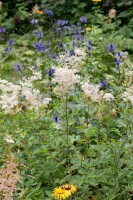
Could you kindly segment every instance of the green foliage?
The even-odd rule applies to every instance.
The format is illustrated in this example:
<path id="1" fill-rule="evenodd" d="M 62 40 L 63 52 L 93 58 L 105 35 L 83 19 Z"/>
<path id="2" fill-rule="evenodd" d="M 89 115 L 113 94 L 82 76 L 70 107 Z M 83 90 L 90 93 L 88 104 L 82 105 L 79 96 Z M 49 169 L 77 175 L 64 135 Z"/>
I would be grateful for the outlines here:
<path id="1" fill-rule="evenodd" d="M 133 2 L 131 1 L 125 1 L 118 3 L 117 2 L 118 9 L 120 9 L 119 13 L 117 17 L 121 19 L 123 26 L 121 30 L 121 33 L 127 37 L 133 37 L 133 33 L 132 35 L 133 29 L 133 19 L 132 21 L 133 15 Z"/>
<path id="2" fill-rule="evenodd" d="M 132 99 L 133 75 L 132 53 L 133 49 L 132 30 L 132 20 L 126 25 L 119 28 L 124 19 L 128 20 L 132 13 L 127 11 L 121 11 L 125 5 L 130 7 L 133 2 L 115 2 L 120 11 L 117 18 L 108 22 L 108 16 L 104 16 L 104 12 L 91 2 L 75 0 L 76 1 L 56 1 L 52 0 L 48 1 L 43 0 L 44 6 L 46 3 L 48 9 L 52 9 L 55 13 L 55 17 L 62 16 L 62 19 L 70 19 L 69 25 L 74 22 L 82 15 L 87 17 L 89 21 L 86 25 L 80 24 L 70 27 L 70 32 L 65 32 L 64 27 L 61 28 L 61 35 L 56 32 L 57 25 L 55 19 L 50 21 L 46 29 L 44 26 L 48 20 L 45 15 L 38 16 L 34 15 L 39 21 L 39 25 L 29 25 L 28 32 L 20 35 L 15 33 L 7 34 L 0 34 L 5 39 L 0 41 L 0 106 L 0 169 L 5 168 L 5 159 L 13 155 L 22 180 L 17 183 L 13 196 L 13 200 L 53 200 L 52 194 L 53 189 L 66 183 L 77 186 L 77 192 L 69 198 L 79 200 L 83 199 L 86 200 L 128 200 L 132 199 L 133 189 L 133 150 L 132 146 L 133 140 L 133 110 Z M 60 96 L 56 86 L 62 86 L 52 81 L 55 76 L 48 76 L 48 70 L 62 68 L 66 67 L 76 69 L 76 75 L 80 75 L 80 82 L 76 82 L 68 93 L 64 93 Z M 93 86 L 98 85 L 107 79 L 107 86 L 100 88 L 99 94 L 101 95 L 97 102 L 86 96 L 81 87 L 83 83 L 89 81 Z M 10 86 L 13 84 L 13 93 L 11 97 L 17 93 L 17 89 L 16 85 L 21 87 L 18 96 L 18 104 L 12 108 L 15 113 L 5 112 L 6 108 L 10 108 L 11 103 L 16 103 L 16 99 L 10 102 L 10 98 L 6 98 L 3 103 L 1 98 L 4 98 L 3 87 L 3 81 L 7 80 Z M 7 30 L 15 29 L 12 25 L 12 18 L 8 12 L 9 8 L 14 8 L 9 2 L 5 4 L 4 16 L 1 19 L 2 26 L 6 26 Z M 12 12 L 21 16 L 23 21 L 27 18 L 28 14 L 25 5 L 21 1 L 17 1 L 16 6 Z M 30 89 L 26 95 L 32 94 L 28 101 L 21 91 L 23 86 L 25 88 L 31 79 Z M 45 52 L 40 52 L 35 49 L 34 43 L 41 43 L 47 46 Z M 33 33 L 34 28 L 44 33 L 44 37 L 38 39 Z M 115 63 L 116 52 L 123 53 L 120 65 Z M 8 45 L 9 38 L 15 41 L 10 52 L 5 51 Z M 107 101 L 102 97 L 107 93 L 113 94 L 114 99 Z M 112 53 L 107 48 L 107 44 L 115 44 L 116 48 Z M 80 53 L 72 57 L 69 51 L 78 49 Z M 15 64 L 23 64 L 23 70 L 15 70 Z M 43 104 L 39 105 L 47 97 L 52 99 L 47 105 Z M 31 108 L 31 103 L 37 95 L 38 103 Z M 80 32 L 80 39 L 76 40 L 75 30 Z M 89 26 L 93 29 L 90 32 L 84 29 Z M 11 91 L 6 92 L 7 87 L 4 87 L 5 94 L 9 95 Z M 59 116 L 59 121 L 55 119 L 55 113 Z M 67 80 L 71 76 L 66 76 L 62 82 Z M 59 42 L 63 43 L 64 47 L 59 47 Z M 52 59 L 50 55 L 56 55 L 56 59 Z M 61 60 L 61 56 L 66 55 L 65 59 Z M 88 42 L 92 49 L 87 48 Z M 28 25 L 25 22 L 22 29 Z M 1 189 L 0 198 L 3 198 Z M 80 56 L 84 58 L 79 62 Z M 73 60 L 77 61 L 72 66 Z M 37 75 L 41 73 L 41 78 Z M 93 97 L 95 90 L 91 94 Z M 130 92 L 124 95 L 126 91 Z M 5 20 L 6 16 L 10 17 Z M 51 43 L 48 47 L 49 40 Z M 73 13 L 73 17 L 69 16 Z M 88 12 L 88 9 L 93 12 Z M 73 40 L 75 43 L 73 47 Z"/>

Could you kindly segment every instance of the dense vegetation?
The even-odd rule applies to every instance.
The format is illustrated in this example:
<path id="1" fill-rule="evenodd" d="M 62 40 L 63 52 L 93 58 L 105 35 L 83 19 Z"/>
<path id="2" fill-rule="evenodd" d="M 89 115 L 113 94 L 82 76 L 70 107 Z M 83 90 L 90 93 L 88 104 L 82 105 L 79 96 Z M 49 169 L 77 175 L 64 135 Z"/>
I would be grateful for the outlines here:
<path id="1" fill-rule="evenodd" d="M 132 62 L 133 58 L 133 2 L 124 0 L 95 0 L 89 1 L 85 0 L 63 1 L 57 0 L 41 1 L 26 0 L 2 1 L 0 6 L 0 117 L 0 200 L 50 200 L 54 199 L 81 200 L 132 200 L 133 196 L 133 66 Z"/>

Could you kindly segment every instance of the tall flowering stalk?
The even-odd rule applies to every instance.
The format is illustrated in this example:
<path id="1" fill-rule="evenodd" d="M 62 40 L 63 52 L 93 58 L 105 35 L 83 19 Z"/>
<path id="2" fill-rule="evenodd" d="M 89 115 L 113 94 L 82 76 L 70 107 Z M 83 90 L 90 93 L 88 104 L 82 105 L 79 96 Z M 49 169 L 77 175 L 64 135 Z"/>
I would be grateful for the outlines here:
<path id="1" fill-rule="evenodd" d="M 51 92 L 52 103 L 53 105 L 53 87 L 52 78 L 55 72 L 55 69 L 54 68 L 50 68 L 50 69 L 46 71 L 47 75 L 48 75 L 50 88 Z"/>
<path id="2" fill-rule="evenodd" d="M 53 77 L 52 82 L 57 84 L 54 90 L 55 93 L 60 96 L 63 97 L 64 102 L 65 119 L 66 126 L 65 130 L 66 134 L 66 141 L 68 156 L 68 160 L 69 158 L 68 164 L 70 164 L 70 155 L 69 138 L 69 121 L 68 104 L 68 99 L 70 90 L 74 89 L 74 85 L 80 81 L 80 76 L 76 74 L 77 72 L 78 71 L 74 69 L 70 69 L 66 67 L 62 68 L 55 68 L 54 79 Z"/>
<path id="3" fill-rule="evenodd" d="M 69 150 L 69 127 L 68 114 L 68 94 L 66 94 L 65 97 L 65 111 L 66 125 L 66 138 L 68 150 Z"/>

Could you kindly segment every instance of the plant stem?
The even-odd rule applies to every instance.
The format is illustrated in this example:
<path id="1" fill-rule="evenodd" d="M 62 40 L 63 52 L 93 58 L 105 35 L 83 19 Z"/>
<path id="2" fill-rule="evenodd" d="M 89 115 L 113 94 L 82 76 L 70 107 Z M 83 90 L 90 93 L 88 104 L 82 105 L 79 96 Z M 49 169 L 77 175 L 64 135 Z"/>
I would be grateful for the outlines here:
<path id="1" fill-rule="evenodd" d="M 65 110 L 66 124 L 66 134 L 67 146 L 69 150 L 69 138 L 68 140 L 69 134 L 69 129 L 68 116 L 68 104 L 67 100 L 68 102 L 68 97 L 66 93 L 65 104 Z"/>
<path id="2" fill-rule="evenodd" d="M 27 116 L 23 111 L 21 111 L 23 115 L 24 115 L 27 120 L 31 125 L 34 130 L 36 130 L 36 129 L 33 124 Z"/>
<path id="3" fill-rule="evenodd" d="M 71 177 L 71 166 L 70 153 L 69 138 L 69 129 L 68 114 L 68 96 L 66 93 L 65 104 L 65 110 L 66 124 L 66 136 L 67 148 L 68 154 L 67 152 L 68 158 L 68 162 L 69 174 Z"/>

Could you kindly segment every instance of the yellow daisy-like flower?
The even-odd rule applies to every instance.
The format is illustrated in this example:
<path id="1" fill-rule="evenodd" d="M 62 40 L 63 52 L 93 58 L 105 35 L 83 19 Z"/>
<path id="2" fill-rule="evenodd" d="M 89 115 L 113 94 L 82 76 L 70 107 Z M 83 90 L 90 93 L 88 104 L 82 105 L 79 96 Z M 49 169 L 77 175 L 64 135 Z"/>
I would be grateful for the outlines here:
<path id="1" fill-rule="evenodd" d="M 59 188 L 55 188 L 53 191 L 53 196 L 55 199 L 62 200 L 67 199 L 71 194 L 72 193 L 68 190 L 66 190 L 62 187 L 57 187 Z"/>
<path id="2" fill-rule="evenodd" d="M 88 31 L 91 31 L 93 29 L 90 27 L 86 27 L 87 32 Z"/>
<path id="3" fill-rule="evenodd" d="M 62 188 L 66 190 L 66 191 L 70 191 L 71 194 L 75 193 L 77 189 L 77 187 L 73 185 L 66 184 L 61 187 Z"/>

